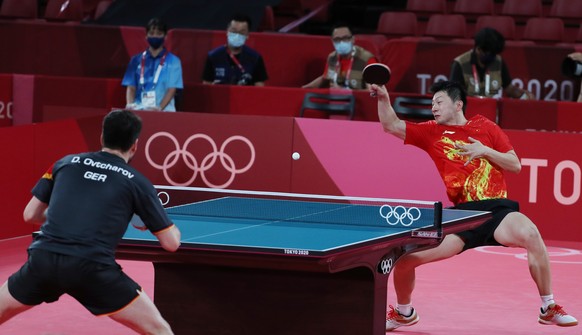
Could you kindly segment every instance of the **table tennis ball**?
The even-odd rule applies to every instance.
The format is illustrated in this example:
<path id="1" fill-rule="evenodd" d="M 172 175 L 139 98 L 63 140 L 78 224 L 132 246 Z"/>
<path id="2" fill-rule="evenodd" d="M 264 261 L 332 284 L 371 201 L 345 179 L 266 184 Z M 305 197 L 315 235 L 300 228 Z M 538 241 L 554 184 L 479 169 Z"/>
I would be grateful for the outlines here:
<path id="1" fill-rule="evenodd" d="M 294 152 L 292 155 L 293 160 L 298 160 L 300 158 L 300 154 L 298 152 Z"/>

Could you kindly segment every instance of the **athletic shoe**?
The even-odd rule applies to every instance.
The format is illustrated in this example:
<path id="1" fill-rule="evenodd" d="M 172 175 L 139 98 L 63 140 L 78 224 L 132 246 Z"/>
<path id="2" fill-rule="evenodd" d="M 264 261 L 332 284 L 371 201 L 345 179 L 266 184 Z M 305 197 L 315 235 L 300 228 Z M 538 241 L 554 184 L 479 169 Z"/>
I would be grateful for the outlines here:
<path id="1" fill-rule="evenodd" d="M 391 305 L 389 306 L 390 310 L 386 313 L 386 331 L 391 331 L 399 327 L 404 326 L 411 326 L 415 324 L 419 321 L 419 317 L 414 308 L 412 308 L 412 312 L 410 316 L 404 316 L 396 309 Z"/>
<path id="2" fill-rule="evenodd" d="M 555 304 L 551 304 L 545 312 L 540 308 L 540 314 L 538 320 L 539 323 L 547 325 L 570 326 L 574 326 L 578 324 L 578 320 L 569 315 L 563 310 L 562 306 Z"/>

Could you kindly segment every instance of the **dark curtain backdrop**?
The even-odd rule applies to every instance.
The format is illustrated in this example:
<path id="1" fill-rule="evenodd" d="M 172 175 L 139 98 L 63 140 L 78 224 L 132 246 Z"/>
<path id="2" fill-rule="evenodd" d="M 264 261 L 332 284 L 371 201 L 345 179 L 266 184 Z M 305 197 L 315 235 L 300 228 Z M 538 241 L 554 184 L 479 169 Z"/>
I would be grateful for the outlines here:
<path id="1" fill-rule="evenodd" d="M 90 23 L 110 25 L 145 26 L 149 20 L 154 17 L 160 18 L 168 24 L 169 28 L 186 28 L 220 30 L 225 29 L 230 17 L 236 13 L 242 13 L 248 15 L 252 21 L 252 30 L 256 30 L 262 19 L 265 6 L 275 6 L 282 0 L 256 0 L 252 1 L 238 0 L 115 0 L 98 20 Z"/>

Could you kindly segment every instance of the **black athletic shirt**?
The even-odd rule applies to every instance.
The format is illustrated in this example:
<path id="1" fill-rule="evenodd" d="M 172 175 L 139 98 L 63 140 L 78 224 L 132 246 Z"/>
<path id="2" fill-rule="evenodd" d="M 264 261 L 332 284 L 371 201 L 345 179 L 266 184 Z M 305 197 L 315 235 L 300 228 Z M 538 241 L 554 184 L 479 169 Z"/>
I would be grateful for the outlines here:
<path id="1" fill-rule="evenodd" d="M 140 217 L 150 231 L 155 233 L 170 227 L 172 223 L 160 202 L 155 189 L 149 180 L 125 162 L 121 157 L 105 152 L 94 152 L 66 156 L 58 161 L 45 173 L 32 190 L 32 194 L 41 201 L 48 204 L 47 220 L 41 227 L 41 232 L 35 239 L 30 247 L 81 257 L 108 264 L 115 263 L 115 249 L 126 230 L 129 222 L 134 213 Z"/>

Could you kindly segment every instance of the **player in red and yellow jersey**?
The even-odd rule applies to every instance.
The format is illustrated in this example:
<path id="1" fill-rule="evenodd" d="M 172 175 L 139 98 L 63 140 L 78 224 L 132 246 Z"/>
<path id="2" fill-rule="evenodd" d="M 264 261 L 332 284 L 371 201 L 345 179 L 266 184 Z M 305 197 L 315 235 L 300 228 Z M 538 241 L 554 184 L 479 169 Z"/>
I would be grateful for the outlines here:
<path id="1" fill-rule="evenodd" d="M 542 301 L 538 322 L 544 324 L 553 324 L 561 326 L 573 326 L 578 324 L 577 320 L 565 312 L 562 307 L 555 303 L 551 287 L 551 277 L 548 254 L 545 244 L 535 224 L 526 216 L 519 212 L 519 204 L 507 198 L 507 188 L 503 173 L 507 171 L 517 173 L 521 170 L 520 161 L 507 136 L 498 125 L 482 116 L 466 119 L 464 114 L 467 104 L 466 93 L 459 83 L 443 81 L 433 85 L 432 113 L 435 119 L 427 122 L 417 123 L 400 120 L 391 105 L 389 95 L 384 86 L 372 85 L 371 90 L 378 98 L 378 115 L 384 130 L 403 140 L 405 144 L 411 144 L 424 150 L 429 154 L 436 166 L 446 187 L 448 196 L 458 209 L 492 211 L 492 218 L 474 230 L 445 236 L 441 244 L 435 248 L 404 255 L 394 269 L 394 282 L 398 305 L 387 313 L 386 330 L 390 331 L 399 327 L 413 325 L 419 321 L 418 315 L 410 303 L 415 282 L 415 269 L 420 265 L 449 258 L 468 249 L 486 245 L 497 245 L 523 248 L 527 250 L 530 273 L 536 285 Z"/>

